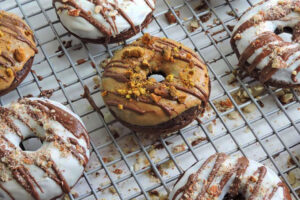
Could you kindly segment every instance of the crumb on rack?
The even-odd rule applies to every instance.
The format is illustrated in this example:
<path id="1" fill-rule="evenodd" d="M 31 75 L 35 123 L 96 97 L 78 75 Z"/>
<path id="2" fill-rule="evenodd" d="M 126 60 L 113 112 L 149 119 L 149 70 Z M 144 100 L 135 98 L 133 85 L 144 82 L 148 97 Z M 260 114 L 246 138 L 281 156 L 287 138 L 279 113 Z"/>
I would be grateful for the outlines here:
<path id="1" fill-rule="evenodd" d="M 178 145 L 177 145 L 172 148 L 172 152 L 175 154 L 179 153 L 185 150 L 186 148 L 185 144 L 183 143 Z"/>
<path id="2" fill-rule="evenodd" d="M 213 102 L 219 112 L 225 112 L 233 108 L 233 105 L 230 99 L 228 98 L 224 99 L 226 100 L 216 100 Z"/>
<path id="3" fill-rule="evenodd" d="M 172 24 L 177 22 L 176 17 L 175 18 L 174 14 L 170 11 L 166 13 L 165 16 L 169 24 Z M 175 10 L 175 12 L 178 17 L 179 19 L 180 17 L 180 11 L 179 10 Z"/>
<path id="4" fill-rule="evenodd" d="M 190 32 L 194 32 L 196 30 L 200 27 L 200 25 L 198 21 L 199 20 L 194 19 L 190 21 L 189 26 L 189 30 Z"/>
<path id="5" fill-rule="evenodd" d="M 212 16 L 212 13 L 210 12 L 208 13 L 203 15 L 199 17 L 202 23 L 205 23 L 209 21 Z"/>

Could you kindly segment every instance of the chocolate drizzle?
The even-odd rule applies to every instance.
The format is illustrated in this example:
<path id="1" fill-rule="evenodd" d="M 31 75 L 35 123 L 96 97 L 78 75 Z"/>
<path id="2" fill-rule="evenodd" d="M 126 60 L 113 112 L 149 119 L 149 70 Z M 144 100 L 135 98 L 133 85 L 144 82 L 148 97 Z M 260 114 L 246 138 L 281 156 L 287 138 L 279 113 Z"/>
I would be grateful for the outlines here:
<path id="1" fill-rule="evenodd" d="M 300 23 L 297 23 L 293 28 L 292 36 L 293 42 L 284 42 L 282 38 L 277 35 L 275 29 L 275 33 L 271 32 L 263 32 L 258 35 L 255 38 L 243 52 L 239 52 L 237 45 L 238 40 L 247 40 L 241 37 L 247 37 L 246 34 L 242 35 L 245 32 L 252 27 L 259 26 L 267 21 L 285 21 L 292 20 L 287 17 L 290 13 L 294 12 L 298 6 L 296 1 L 292 1 L 288 1 L 285 3 L 278 3 L 272 6 L 266 10 L 262 9 L 248 20 L 242 23 L 236 30 L 233 34 L 230 42 L 233 49 L 239 59 L 239 66 L 244 69 L 246 73 L 254 77 L 258 78 L 263 83 L 268 83 L 275 80 L 271 79 L 275 73 L 279 70 L 291 67 L 291 65 L 287 65 L 286 63 L 289 57 L 293 55 L 300 50 L 299 44 L 296 48 L 287 48 L 289 46 L 297 43 L 300 33 L 299 31 Z M 266 46 L 261 53 L 258 54 L 251 63 L 248 63 L 248 60 L 256 51 L 265 46 Z M 260 70 L 256 68 L 266 57 L 270 57 L 269 62 Z M 298 68 L 294 70 L 291 76 L 291 80 L 296 83 L 297 82 L 296 77 L 300 70 Z M 279 57 L 283 58 L 281 63 L 275 63 L 278 61 L 272 58 Z M 268 2 L 268 0 L 264 0 L 253 7 L 261 6 L 264 3 Z M 283 54 L 280 52 L 275 52 L 282 48 L 286 48 L 285 52 Z M 244 13 L 251 12 L 250 9 Z"/>
<path id="2" fill-rule="evenodd" d="M 142 114 L 154 112 L 155 111 L 150 111 L 144 110 L 138 107 L 132 103 L 128 103 L 130 102 L 127 103 L 123 105 L 125 110 L 126 109 L 127 109 L 135 112 L 142 115 Z M 120 102 L 112 100 L 109 100 L 105 103 L 109 106 L 117 106 L 123 103 L 121 102 Z"/>
<path id="3" fill-rule="evenodd" d="M 66 10 L 70 12 L 74 11 L 75 13 L 79 13 L 73 16 L 77 17 L 79 17 L 78 16 L 83 18 L 91 24 L 100 32 L 105 36 L 107 41 L 109 41 L 109 39 L 113 34 L 115 35 L 119 33 L 118 28 L 116 25 L 116 16 L 111 16 L 106 12 L 111 12 L 115 10 L 118 12 L 117 14 L 122 16 L 128 23 L 134 32 L 137 33 L 138 31 L 135 25 L 130 17 L 120 8 L 118 4 L 118 0 L 114 0 L 114 3 L 111 3 L 106 0 L 100 1 L 102 0 L 93 0 L 89 1 L 96 5 L 99 12 L 99 13 L 109 25 L 111 29 L 108 29 L 105 25 L 101 23 L 94 17 L 88 12 L 83 9 L 80 5 L 76 3 L 76 0 L 69 0 L 65 2 L 66 1 L 60 0 L 54 0 L 53 3 L 58 2 L 59 2 L 64 5 L 56 9 L 61 11 Z M 144 0 L 146 4 L 150 7 L 152 11 L 154 10 L 149 1 L 150 0 Z"/>
<path id="4" fill-rule="evenodd" d="M 7 15 L 2 12 L 2 14 L 0 18 L 0 25 L 10 30 L 11 31 L 7 31 L 1 30 L 4 32 L 11 35 L 17 39 L 28 44 L 35 52 L 36 54 L 38 51 L 36 47 L 35 44 L 25 37 L 24 33 L 22 33 L 18 27 L 25 29 L 30 32 L 31 32 L 27 26 L 22 21 L 15 19 Z"/>
<path id="5" fill-rule="evenodd" d="M 192 195 L 193 190 L 193 186 L 199 181 L 200 181 L 198 177 L 201 172 L 206 168 L 208 164 L 214 160 L 218 156 L 216 155 L 212 155 L 204 162 L 197 172 L 189 176 L 187 183 L 182 187 L 177 190 L 172 200 L 174 200 L 182 193 L 187 195 L 182 195 L 182 198 L 187 198 Z"/>
<path id="6" fill-rule="evenodd" d="M 56 106 L 51 103 L 39 100 L 35 101 L 27 100 L 21 100 L 20 103 L 30 105 L 37 108 L 45 114 L 50 118 L 57 121 L 58 122 L 65 128 L 72 133 L 75 137 L 79 138 L 83 137 L 88 145 L 89 143 L 89 136 L 86 131 L 86 130 L 80 121 L 73 116 L 67 112 Z"/>
<path id="7" fill-rule="evenodd" d="M 51 103 L 46 101 L 39 100 L 21 99 L 17 104 L 22 107 L 23 106 L 26 113 L 24 117 L 15 112 L 15 107 L 9 108 L 0 107 L 0 116 L 2 121 L 23 140 L 23 137 L 21 132 L 13 120 L 18 120 L 28 127 L 35 135 L 39 135 L 36 128 L 32 128 L 32 123 L 29 123 L 29 119 L 25 116 L 27 115 L 46 131 L 46 136 L 39 136 L 42 141 L 52 142 L 62 153 L 66 153 L 70 152 L 79 162 L 81 165 L 85 166 L 89 160 L 85 148 L 78 143 L 74 138 L 70 138 L 66 141 L 55 133 L 57 132 L 52 127 L 46 128 L 47 126 L 45 121 L 49 120 L 53 120 L 58 122 L 78 139 L 84 138 L 88 146 L 89 142 L 89 137 L 85 129 L 79 120 L 72 115 Z M 35 178 L 30 172 L 27 166 L 34 165 L 43 170 L 47 176 L 57 183 L 61 187 L 64 192 L 70 192 L 70 188 L 62 172 L 53 160 L 52 161 L 51 155 L 44 154 L 40 154 L 35 158 L 28 157 L 26 153 L 21 150 L 12 143 L 4 136 L 4 132 L 0 131 L 0 157 L 4 157 L 7 159 L 0 159 L 0 162 L 4 164 L 7 169 L 11 171 L 13 177 L 34 199 L 39 200 L 40 196 L 39 192 L 44 193 L 43 189 Z M 11 198 L 14 194 L 9 194 L 8 190 L 2 189 L 6 191 Z M 2 145 L 3 141 L 9 148 Z"/>
<path id="8" fill-rule="evenodd" d="M 9 191 L 7 190 L 0 184 L 0 189 L 1 189 L 12 199 L 10 200 L 15 200 L 15 199 Z"/>
<path id="9" fill-rule="evenodd" d="M 250 194 L 249 200 L 254 200 L 256 196 L 257 196 L 263 180 L 265 176 L 267 171 L 266 167 L 262 166 L 261 167 L 260 166 L 254 174 L 255 176 L 258 172 L 259 175 L 258 180 L 257 179 L 256 184 L 253 190 L 251 196 Z"/>
<path id="10" fill-rule="evenodd" d="M 246 170 L 249 166 L 249 160 L 244 157 L 239 157 L 235 164 L 229 164 L 225 169 L 223 163 L 228 159 L 232 159 L 224 153 L 219 153 L 213 155 L 206 160 L 200 167 L 197 171 L 189 176 L 187 181 L 182 187 L 178 188 L 171 200 L 194 200 L 215 199 L 219 199 L 221 194 L 226 193 L 226 197 L 234 198 L 240 195 L 246 197 L 246 193 L 250 190 L 248 199 L 251 200 L 257 199 L 259 192 L 263 190 L 266 194 L 264 194 L 264 200 L 271 200 L 280 187 L 284 188 L 283 189 L 284 200 L 291 200 L 288 189 L 284 183 L 280 181 L 276 186 L 271 186 L 269 191 L 264 190 L 263 185 L 263 181 L 266 176 L 267 172 L 267 168 L 263 166 L 258 167 L 258 169 L 254 172 L 252 176 L 245 175 Z M 233 180 L 230 186 L 230 188 L 228 192 L 223 191 L 226 184 L 228 184 L 229 180 Z M 201 173 L 205 170 L 211 170 L 206 177 L 201 176 Z M 247 177 L 247 182 L 243 181 L 243 184 L 241 184 L 242 180 Z M 212 165 L 212 168 L 207 166 Z M 259 177 L 256 180 L 255 176 Z M 214 185 L 210 184 L 214 183 Z"/>

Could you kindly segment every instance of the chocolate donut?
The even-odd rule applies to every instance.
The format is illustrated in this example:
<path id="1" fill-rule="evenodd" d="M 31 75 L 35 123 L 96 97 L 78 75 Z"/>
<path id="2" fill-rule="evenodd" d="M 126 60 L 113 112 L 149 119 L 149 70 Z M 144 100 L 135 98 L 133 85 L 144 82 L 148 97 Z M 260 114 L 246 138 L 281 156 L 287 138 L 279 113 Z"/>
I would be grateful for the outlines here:
<path id="1" fill-rule="evenodd" d="M 234 29 L 231 41 L 231 45 L 239 59 L 239 65 L 244 72 L 255 78 L 264 84 L 279 87 L 299 87 L 300 83 L 300 47 L 299 43 L 300 39 L 300 0 L 289 0 L 285 1 L 279 0 L 266 0 L 257 4 L 253 7 L 249 9 L 242 15 Z"/>
<path id="2" fill-rule="evenodd" d="M 123 41 L 137 34 L 152 21 L 152 16 L 155 6 L 156 0 L 130 0 L 132 1 L 119 0 L 53 0 L 53 4 L 56 9 L 59 18 L 63 26 L 72 34 L 82 40 L 93 43 L 115 43 Z"/>
<path id="3" fill-rule="evenodd" d="M 6 11 L 0 11 L 0 96 L 4 95 L 14 89 L 25 79 L 31 68 L 35 54 L 37 53 L 37 49 L 34 40 L 33 32 L 25 22 L 20 18 L 14 14 L 5 12 Z"/>
<path id="4" fill-rule="evenodd" d="M 89 137 L 85 128 L 82 122 L 78 116 L 68 110 L 65 106 L 53 101 L 37 98 L 23 99 L 4 107 L 0 107 L 1 128 L 0 137 L 0 199 L 7 200 L 18 200 L 22 199 L 31 200 L 46 200 L 59 199 L 66 193 L 70 192 L 71 188 L 75 185 L 83 173 L 84 168 L 88 161 L 90 155 L 89 150 Z M 34 137 L 39 138 L 43 145 L 37 151 L 27 151 L 20 145 L 25 140 Z"/>
<path id="5" fill-rule="evenodd" d="M 143 37 L 119 50 L 115 52 L 114 56 L 110 59 L 106 60 L 102 63 L 104 70 L 102 77 L 102 94 L 104 102 L 108 106 L 112 113 L 121 123 L 135 131 L 147 133 L 168 133 L 176 131 L 192 122 L 197 116 L 203 112 L 208 100 L 210 93 L 210 80 L 208 74 L 207 67 L 195 52 L 181 44 L 172 40 L 164 38 L 153 37 L 146 33 Z M 158 74 L 164 76 L 164 80 L 160 81 L 156 81 L 151 75 Z"/>
<path id="6" fill-rule="evenodd" d="M 228 156 L 222 152 L 211 156 L 206 160 L 201 160 L 185 172 L 175 185 L 169 196 L 169 200 L 215 200 L 231 199 L 246 200 L 290 200 L 292 199 L 290 195 L 289 190 L 285 184 L 281 180 L 272 170 L 265 166 L 252 160 L 248 160 L 247 158 L 239 156 Z"/>

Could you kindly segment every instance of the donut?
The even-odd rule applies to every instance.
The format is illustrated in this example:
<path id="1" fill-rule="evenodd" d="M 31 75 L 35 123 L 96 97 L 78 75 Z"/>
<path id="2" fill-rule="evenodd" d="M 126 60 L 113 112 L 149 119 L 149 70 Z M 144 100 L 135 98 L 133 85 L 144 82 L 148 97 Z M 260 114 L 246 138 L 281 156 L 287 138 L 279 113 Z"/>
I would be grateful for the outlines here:
<path id="1" fill-rule="evenodd" d="M 234 29 L 231 39 L 231 45 L 239 60 L 238 64 L 244 74 L 249 75 L 264 84 L 276 87 L 299 87 L 300 83 L 300 43 L 300 0 L 289 0 L 285 1 L 281 0 L 264 0 L 249 9 L 241 16 Z"/>
<path id="2" fill-rule="evenodd" d="M 114 56 L 110 59 L 105 60 L 102 64 L 104 71 L 102 75 L 101 87 L 103 100 L 110 110 L 113 115 L 124 125 L 135 131 L 147 133 L 168 133 L 176 131 L 192 122 L 197 116 L 203 112 L 208 100 L 210 93 L 210 80 L 208 74 L 207 67 L 195 52 L 179 43 L 169 39 L 156 37 L 146 34 L 134 42 L 115 52 Z M 163 75 L 163 80 L 157 80 L 151 75 Z"/>
<path id="3" fill-rule="evenodd" d="M 152 21 L 152 16 L 155 6 L 156 0 L 103 0 L 53 0 L 53 5 L 62 24 L 71 34 L 84 41 L 103 44 L 108 43 L 115 43 L 123 41 L 137 34 Z"/>
<path id="4" fill-rule="evenodd" d="M 5 200 L 18 200 L 22 199 L 31 200 L 48 200 L 61 199 L 65 193 L 70 192 L 71 188 L 75 185 L 81 176 L 90 156 L 89 149 L 89 137 L 85 128 L 79 117 L 70 111 L 64 106 L 56 102 L 39 98 L 26 98 L 0 108 L 1 127 L 0 138 L 0 199 Z M 40 138 L 42 145 L 37 151 L 28 151 L 21 149 L 20 144 L 25 140 L 32 137 Z"/>
<path id="5" fill-rule="evenodd" d="M 233 199 L 242 200 L 292 200 L 288 188 L 272 170 L 261 164 L 242 156 L 229 156 L 223 153 L 217 153 L 208 158 L 207 160 L 203 159 L 187 170 L 175 185 L 169 196 L 169 200 L 212 200 L 235 200 Z"/>
<path id="6" fill-rule="evenodd" d="M 32 64 L 34 56 L 38 51 L 35 44 L 32 30 L 29 27 L 21 18 L 14 14 L 3 11 L 0 11 L 0 96 L 4 95 L 17 87 L 25 78 L 31 69 Z"/>

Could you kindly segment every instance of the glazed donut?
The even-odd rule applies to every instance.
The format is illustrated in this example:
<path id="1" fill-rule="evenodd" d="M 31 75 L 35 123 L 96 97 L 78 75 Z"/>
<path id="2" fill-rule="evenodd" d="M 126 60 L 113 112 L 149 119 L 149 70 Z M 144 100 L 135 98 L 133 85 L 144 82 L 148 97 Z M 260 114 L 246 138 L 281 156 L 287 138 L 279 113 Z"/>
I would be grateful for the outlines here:
<path id="1" fill-rule="evenodd" d="M 228 156 L 222 152 L 211 156 L 206 160 L 201 160 L 185 172 L 175 185 L 169 196 L 169 200 L 213 200 L 233 199 L 246 200 L 291 200 L 289 189 L 273 171 L 267 167 L 247 158 L 239 156 Z"/>
<path id="2" fill-rule="evenodd" d="M 185 126 L 194 120 L 199 114 L 203 112 L 210 94 L 210 82 L 206 66 L 195 52 L 179 43 L 169 39 L 154 37 L 147 34 L 136 41 L 120 50 L 116 51 L 113 57 L 103 62 L 104 71 L 102 77 L 102 95 L 105 103 L 117 119 L 126 126 L 138 132 L 151 133 L 169 133 L 177 130 Z M 161 74 L 165 79 L 160 82 L 151 77 L 149 77 L 154 74 Z"/>
<path id="3" fill-rule="evenodd" d="M 23 99 L 4 107 L 0 107 L 1 126 L 0 139 L 0 199 L 5 200 L 18 200 L 22 199 L 27 200 L 46 200 L 59 199 L 73 187 L 82 175 L 89 158 L 89 137 L 85 128 L 79 117 L 57 102 L 38 98 L 32 98 L 30 99 Z M 42 145 L 37 151 L 29 151 L 23 150 L 20 146 L 21 142 L 30 137 L 37 137 L 42 141 Z"/>
<path id="4" fill-rule="evenodd" d="M 261 83 L 277 87 L 298 87 L 300 84 L 300 43 L 300 0 L 264 0 L 246 11 L 240 18 L 234 29 L 231 41 L 231 45 L 239 60 L 239 65 L 244 72 L 249 75 L 260 81 Z"/>
<path id="5" fill-rule="evenodd" d="M 115 43 L 123 41 L 135 35 L 139 32 L 152 21 L 152 16 L 155 6 L 156 0 L 104 0 L 106 1 L 98 0 L 53 0 L 53 4 L 56 9 L 59 18 L 63 26 L 73 35 L 85 41 L 93 43 Z"/>
<path id="6" fill-rule="evenodd" d="M 25 78 L 29 72 L 31 68 L 35 54 L 37 53 L 37 49 L 34 40 L 33 32 L 25 22 L 19 17 L 14 14 L 3 11 L 0 11 L 0 96 L 5 94 L 16 88 Z"/>

